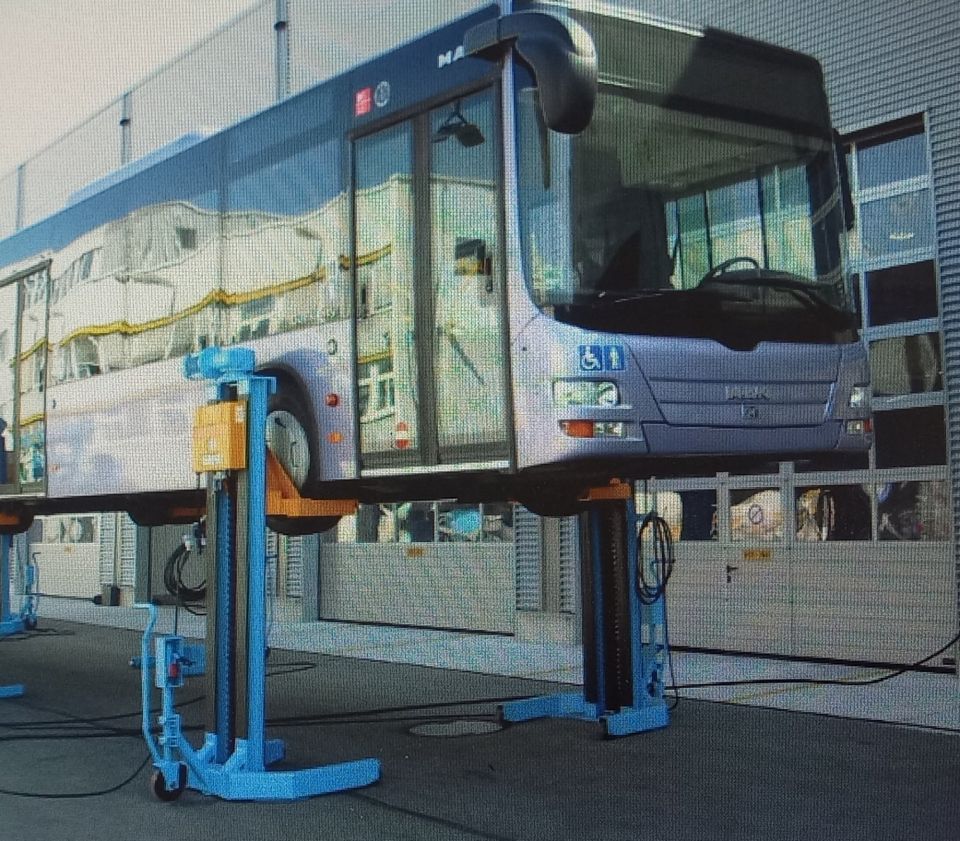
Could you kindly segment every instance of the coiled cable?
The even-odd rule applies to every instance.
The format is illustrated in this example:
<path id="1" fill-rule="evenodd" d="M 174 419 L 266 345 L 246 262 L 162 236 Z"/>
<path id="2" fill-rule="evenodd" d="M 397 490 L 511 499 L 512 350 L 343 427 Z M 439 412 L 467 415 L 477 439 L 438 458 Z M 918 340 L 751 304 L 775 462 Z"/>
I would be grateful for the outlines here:
<path id="1" fill-rule="evenodd" d="M 674 567 L 674 552 L 673 539 L 668 523 L 653 510 L 645 515 L 639 527 L 637 540 L 636 579 L 635 584 L 639 600 L 646 605 L 651 605 L 664 595 Z M 643 558 L 644 537 L 649 529 L 651 533 L 653 554 L 650 572 L 653 576 L 653 582 L 647 580 L 648 570 Z"/>

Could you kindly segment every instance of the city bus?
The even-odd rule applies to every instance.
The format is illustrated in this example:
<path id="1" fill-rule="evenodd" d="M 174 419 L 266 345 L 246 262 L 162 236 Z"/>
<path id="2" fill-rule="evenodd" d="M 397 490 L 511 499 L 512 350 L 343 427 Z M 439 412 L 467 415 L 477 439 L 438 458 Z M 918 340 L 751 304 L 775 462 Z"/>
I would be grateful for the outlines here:
<path id="1" fill-rule="evenodd" d="M 124 509 L 140 522 L 165 523 L 204 498 L 190 459 L 192 415 L 205 398 L 200 384 L 183 379 L 183 356 L 207 346 L 243 345 L 255 350 L 260 369 L 278 380 L 268 414 L 268 444 L 305 497 L 375 501 L 452 498 L 468 501 L 514 500 L 545 516 L 575 513 L 586 490 L 615 478 L 703 474 L 793 461 L 825 468 L 863 463 L 871 441 L 869 369 L 844 260 L 849 191 L 817 61 L 797 53 L 724 33 L 669 24 L 614 5 L 493 4 L 351 68 L 218 133 L 189 135 L 78 191 L 60 211 L 0 242 L 0 413 L 7 468 L 0 480 L 0 510 L 6 529 L 22 528 L 34 514 Z M 334 522 L 325 518 L 298 526 L 322 530 Z"/>

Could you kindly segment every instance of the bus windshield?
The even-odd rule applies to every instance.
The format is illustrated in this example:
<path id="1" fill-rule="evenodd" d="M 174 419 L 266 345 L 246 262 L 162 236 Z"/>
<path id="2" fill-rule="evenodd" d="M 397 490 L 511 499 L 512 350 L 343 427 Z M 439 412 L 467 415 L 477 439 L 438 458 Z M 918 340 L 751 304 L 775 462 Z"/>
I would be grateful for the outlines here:
<path id="1" fill-rule="evenodd" d="M 585 327 L 623 332 L 720 338 L 726 342 L 771 339 L 826 342 L 851 341 L 852 304 L 842 262 L 844 222 L 834 146 L 818 67 L 783 51 L 730 40 L 590 14 L 576 14 L 597 41 L 601 82 L 592 123 L 582 134 L 569 140 L 547 133 L 535 113 L 536 91 L 520 88 L 521 207 L 528 272 L 537 304 L 556 318 Z"/>

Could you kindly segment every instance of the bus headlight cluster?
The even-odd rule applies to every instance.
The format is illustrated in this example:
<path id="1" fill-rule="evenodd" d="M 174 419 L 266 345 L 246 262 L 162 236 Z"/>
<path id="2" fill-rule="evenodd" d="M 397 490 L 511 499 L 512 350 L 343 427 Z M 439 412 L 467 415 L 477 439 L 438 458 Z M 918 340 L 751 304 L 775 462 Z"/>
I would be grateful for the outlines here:
<path id="1" fill-rule="evenodd" d="M 870 435 L 873 430 L 871 418 L 856 420 L 847 420 L 845 430 L 847 435 L 863 436 Z"/>
<path id="2" fill-rule="evenodd" d="M 617 406 L 620 402 L 620 395 L 616 384 L 610 381 L 590 380 L 556 380 L 553 384 L 553 399 L 554 405 L 559 407 L 580 406 Z"/>
<path id="3" fill-rule="evenodd" d="M 851 392 L 849 403 L 849 408 L 856 409 L 864 409 L 869 410 L 871 403 L 871 394 L 869 386 L 854 386 Z"/>

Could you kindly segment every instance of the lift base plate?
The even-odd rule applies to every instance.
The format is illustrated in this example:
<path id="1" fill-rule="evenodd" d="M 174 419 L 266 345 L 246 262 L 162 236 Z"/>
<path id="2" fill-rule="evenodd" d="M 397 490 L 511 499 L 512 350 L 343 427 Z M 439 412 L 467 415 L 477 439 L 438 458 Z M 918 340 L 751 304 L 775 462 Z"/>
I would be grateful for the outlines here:
<path id="1" fill-rule="evenodd" d="M 665 703 L 659 699 L 646 706 L 624 708 L 614 712 L 599 712 L 595 704 L 585 700 L 581 693 L 561 693 L 552 695 L 542 696 L 505 703 L 498 708 L 503 721 L 520 722 L 543 718 L 569 718 L 601 722 L 606 736 L 613 737 L 624 736 L 666 727 L 669 723 L 669 714 Z"/>
<path id="2" fill-rule="evenodd" d="M 323 794 L 363 787 L 377 781 L 380 776 L 380 762 L 372 758 L 307 769 L 277 771 L 251 769 L 247 767 L 247 745 L 245 740 L 236 739 L 234 753 L 221 765 L 213 761 L 216 751 L 216 735 L 207 733 L 202 749 L 194 753 L 182 742 L 179 747 L 188 767 L 187 787 L 225 800 L 282 801 L 303 799 Z M 283 758 L 285 750 L 282 740 L 266 740 L 264 762 L 271 764 Z"/>

